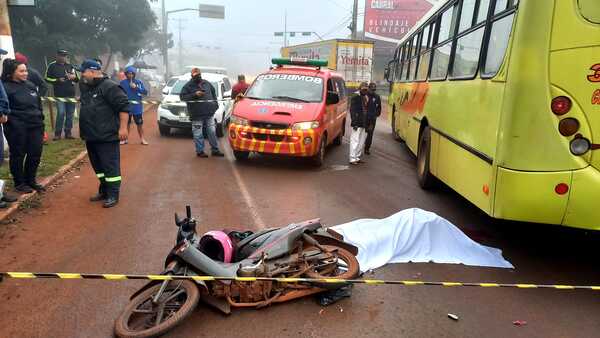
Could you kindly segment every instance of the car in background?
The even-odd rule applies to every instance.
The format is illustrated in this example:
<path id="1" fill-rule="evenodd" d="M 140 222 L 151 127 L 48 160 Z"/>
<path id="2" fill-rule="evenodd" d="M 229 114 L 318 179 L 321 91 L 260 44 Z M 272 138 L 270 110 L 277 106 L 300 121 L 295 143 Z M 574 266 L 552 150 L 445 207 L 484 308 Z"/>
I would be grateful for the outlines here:
<path id="1" fill-rule="evenodd" d="M 186 74 L 177 77 L 171 89 L 164 96 L 161 103 L 158 108 L 157 120 L 159 129 L 161 136 L 169 136 L 171 133 L 171 129 L 180 129 L 191 130 L 191 123 L 189 114 L 186 103 L 181 101 L 180 94 L 185 84 L 191 80 L 191 74 Z M 231 83 L 227 75 L 203 72 L 202 78 L 210 82 L 216 90 L 219 107 L 215 113 L 216 131 L 218 137 L 223 137 L 230 120 L 232 103 L 231 94 L 232 88 Z"/>
<path id="2" fill-rule="evenodd" d="M 165 85 L 162 90 L 163 100 L 164 98 L 164 96 L 169 95 L 170 91 L 175 84 L 179 79 L 179 77 L 177 76 L 175 77 L 171 77 Z"/>

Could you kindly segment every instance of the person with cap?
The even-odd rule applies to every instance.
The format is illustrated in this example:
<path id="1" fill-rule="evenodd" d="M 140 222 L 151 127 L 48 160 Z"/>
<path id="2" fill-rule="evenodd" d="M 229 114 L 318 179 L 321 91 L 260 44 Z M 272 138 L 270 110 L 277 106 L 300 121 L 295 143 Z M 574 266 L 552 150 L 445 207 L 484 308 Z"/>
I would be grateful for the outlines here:
<path id="1" fill-rule="evenodd" d="M 91 164 L 99 180 L 99 186 L 98 193 L 89 200 L 93 202 L 103 202 L 103 208 L 110 208 L 118 205 L 121 182 L 120 159 L 120 150 L 119 141 L 127 140 L 128 135 L 127 126 L 129 115 L 129 101 L 125 92 L 118 83 L 111 80 L 102 72 L 100 64 L 93 60 L 85 60 L 80 67 L 81 77 L 86 86 L 81 86 L 81 108 L 79 121 L 80 135 L 85 142 Z"/>
<path id="2" fill-rule="evenodd" d="M 187 107 L 192 123 L 192 128 L 197 157 L 206 158 L 209 156 L 203 151 L 205 146 L 203 129 L 206 128 L 206 131 L 212 151 L 212 156 L 217 157 L 224 157 L 224 154 L 220 151 L 216 134 L 216 123 L 214 119 L 214 115 L 218 107 L 216 91 L 212 84 L 208 81 L 202 79 L 200 68 L 193 68 L 191 71 L 191 79 L 182 89 L 180 96 L 181 101 L 187 102 Z"/>
<path id="3" fill-rule="evenodd" d="M 46 73 L 46 81 L 53 84 L 54 92 L 54 96 L 60 98 L 75 98 L 75 83 L 79 81 L 75 68 L 68 62 L 69 53 L 65 50 L 58 50 L 57 53 L 56 61 L 49 64 Z M 73 139 L 72 132 L 73 120 L 76 104 L 73 102 L 62 102 L 56 101 L 57 111 L 54 140 L 60 140 L 64 128 L 64 134 L 66 139 Z"/>
<path id="4" fill-rule="evenodd" d="M 38 92 L 41 97 L 45 97 L 48 92 L 48 87 L 41 74 L 37 70 L 30 66 L 28 58 L 24 54 L 17 52 L 15 55 L 15 60 L 24 64 L 27 66 L 28 74 L 28 80 L 34 84 L 35 84 L 38 89 Z"/>
<path id="5" fill-rule="evenodd" d="M 245 94 L 248 88 L 249 88 L 249 84 L 246 82 L 245 75 L 241 74 L 242 75 L 238 75 L 238 82 L 233 86 L 232 93 L 232 99 L 236 99 L 240 94 Z"/>
<path id="6" fill-rule="evenodd" d="M 2 125 L 8 121 L 7 115 L 10 113 L 10 108 L 8 98 L 2 82 L 0 80 L 0 165 L 2 165 L 4 161 L 4 144 L 3 127 Z M 8 203 L 14 202 L 18 199 L 5 193 L 4 194 L 5 181 L 0 179 L 0 209 L 4 209 L 8 207 Z M 0 48 L 0 57 L 9 54 L 6 50 Z"/>
<path id="7" fill-rule="evenodd" d="M 16 192 L 29 193 L 35 191 L 45 191 L 44 187 L 37 182 L 36 177 L 42 154 L 44 119 L 41 100 L 35 85 L 27 80 L 28 74 L 26 65 L 13 59 L 7 59 L 3 61 L 2 80 L 9 101 L 10 111 L 4 119 L 5 123 L 4 130 L 10 149 L 10 171 L 13 178 Z"/>
<path id="8" fill-rule="evenodd" d="M 125 90 L 130 101 L 130 110 L 129 121 L 127 126 L 128 134 L 130 131 L 130 127 L 132 120 L 135 122 L 142 146 L 150 144 L 144 139 L 143 120 L 143 104 L 141 103 L 142 97 L 149 94 L 142 81 L 136 78 L 137 69 L 132 66 L 128 66 L 125 70 L 126 79 L 120 82 L 121 87 Z M 127 144 L 127 141 L 122 141 L 121 144 Z"/>
<path id="9" fill-rule="evenodd" d="M 361 157 L 362 157 L 366 135 L 365 127 L 366 129 L 368 108 L 370 99 L 368 95 L 368 91 L 369 87 L 367 82 L 362 82 L 359 87 L 359 93 L 353 97 L 352 97 L 350 105 L 351 124 L 352 130 L 350 141 L 350 150 L 349 161 L 351 165 L 362 163 Z"/>
<path id="10" fill-rule="evenodd" d="M 371 82 L 369 85 L 369 89 L 368 94 L 369 99 L 367 115 L 366 132 L 367 134 L 365 144 L 365 154 L 370 156 L 370 150 L 376 125 L 377 120 L 381 113 L 382 109 L 381 98 L 376 92 L 377 87 L 375 83 Z"/>

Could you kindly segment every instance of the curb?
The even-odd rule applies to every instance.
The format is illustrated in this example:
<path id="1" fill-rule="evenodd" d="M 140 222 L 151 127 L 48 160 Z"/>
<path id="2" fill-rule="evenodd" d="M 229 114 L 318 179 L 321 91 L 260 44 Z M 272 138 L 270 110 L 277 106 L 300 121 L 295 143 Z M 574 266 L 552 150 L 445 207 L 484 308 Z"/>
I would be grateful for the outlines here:
<path id="1" fill-rule="evenodd" d="M 46 178 L 39 183 L 45 188 L 47 187 L 62 177 L 70 170 L 83 160 L 87 156 L 87 152 L 88 151 L 84 150 L 72 160 L 67 164 L 61 167 L 56 173 L 51 176 Z M 10 207 L 4 210 L 0 211 L 0 222 L 4 221 L 19 209 L 20 205 L 25 202 L 30 200 L 34 197 L 39 194 L 36 190 L 33 193 L 22 195 L 19 198 L 17 202 L 12 203 Z"/>

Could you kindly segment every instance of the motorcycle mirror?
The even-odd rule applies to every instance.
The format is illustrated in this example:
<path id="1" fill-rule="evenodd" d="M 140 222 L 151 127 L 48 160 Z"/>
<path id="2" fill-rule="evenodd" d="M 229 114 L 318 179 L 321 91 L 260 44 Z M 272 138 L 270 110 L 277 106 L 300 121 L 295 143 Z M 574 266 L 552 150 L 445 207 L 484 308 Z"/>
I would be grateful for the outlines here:
<path id="1" fill-rule="evenodd" d="M 178 228 L 179 226 L 180 228 L 181 222 L 181 221 L 177 213 L 176 212 L 174 216 L 175 218 L 175 222 Z"/>
<path id="2" fill-rule="evenodd" d="M 187 205 L 189 206 L 186 206 L 186 211 L 187 219 L 191 219 L 192 216 L 191 211 L 191 206 Z"/>

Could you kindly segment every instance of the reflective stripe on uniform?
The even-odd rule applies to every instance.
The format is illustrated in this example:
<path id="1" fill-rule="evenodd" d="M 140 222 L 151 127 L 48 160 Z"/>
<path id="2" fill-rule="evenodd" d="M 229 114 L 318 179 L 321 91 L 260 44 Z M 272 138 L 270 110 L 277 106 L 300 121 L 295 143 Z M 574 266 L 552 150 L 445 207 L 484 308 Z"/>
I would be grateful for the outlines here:
<path id="1" fill-rule="evenodd" d="M 113 183 L 116 182 L 120 182 L 122 178 L 120 177 L 122 176 L 117 176 L 119 177 L 106 177 L 105 180 L 107 182 Z"/>
<path id="2" fill-rule="evenodd" d="M 104 178 L 105 176 L 105 174 L 103 173 L 98 173 L 95 175 L 99 178 Z"/>

